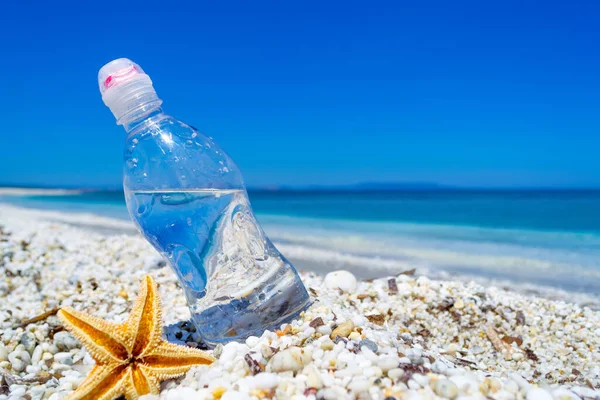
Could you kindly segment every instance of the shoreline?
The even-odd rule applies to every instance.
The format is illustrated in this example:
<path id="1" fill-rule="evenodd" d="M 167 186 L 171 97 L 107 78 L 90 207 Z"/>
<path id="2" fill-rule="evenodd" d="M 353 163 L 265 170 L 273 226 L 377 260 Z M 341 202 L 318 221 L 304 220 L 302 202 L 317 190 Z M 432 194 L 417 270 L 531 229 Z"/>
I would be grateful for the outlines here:
<path id="1" fill-rule="evenodd" d="M 55 189 L 33 188 L 7 187 L 0 187 L 0 196 L 64 196 L 81 194 L 83 191 L 80 189 Z"/>
<path id="2" fill-rule="evenodd" d="M 274 239 L 274 243 L 298 269 L 323 275 L 329 272 L 339 269 L 347 269 L 360 279 L 375 279 L 395 275 L 415 269 L 415 276 L 425 276 L 432 279 L 460 281 L 466 283 L 473 281 L 485 287 L 498 287 L 511 292 L 545 298 L 553 300 L 571 302 L 590 307 L 594 310 L 600 310 L 600 295 L 527 282 L 519 282 L 505 278 L 492 276 L 483 271 L 479 274 L 449 270 L 438 270 L 425 266 L 383 258 L 359 257 L 355 255 L 338 254 L 327 249 L 301 246 L 295 243 L 291 243 Z M 117 218 L 103 216 L 87 212 L 68 212 L 26 207 L 0 202 L 0 226 L 2 222 L 1 217 L 3 213 L 18 215 L 22 218 L 43 221 L 57 222 L 88 231 L 109 235 L 132 235 L 141 237 L 131 221 Z M 364 268 L 367 264 L 371 268 Z"/>
<path id="3" fill-rule="evenodd" d="M 194 368 L 184 378 L 163 383 L 161 395 L 143 400 L 196 398 L 229 400 L 288 399 L 427 399 L 466 397 L 508 400 L 593 399 L 600 395 L 600 313 L 573 303 L 544 299 L 471 282 L 394 273 L 371 281 L 357 280 L 350 273 L 341 278 L 321 273 L 303 271 L 300 275 L 313 297 L 313 306 L 279 332 L 266 331 L 261 337 L 252 337 L 241 343 L 235 342 L 207 350 L 218 359 L 213 365 Z M 20 327 L 21 322 L 54 308 L 67 305 L 118 323 L 126 319 L 140 279 L 148 273 L 157 281 L 162 300 L 165 336 L 169 341 L 190 346 L 203 346 L 189 322 L 190 314 L 174 273 L 139 234 L 129 234 L 121 229 L 132 224 L 92 215 L 70 214 L 0 205 L 0 252 L 0 388 L 8 380 L 13 383 L 0 390 L 0 400 L 24 398 L 62 400 L 78 386 L 94 364 L 85 349 L 69 335 L 60 331 L 60 321 L 54 316 Z M 293 355 L 296 350 L 311 355 L 297 364 Z M 347 328 L 335 342 L 331 336 L 341 325 Z M 261 368 L 248 365 L 248 356 Z"/>

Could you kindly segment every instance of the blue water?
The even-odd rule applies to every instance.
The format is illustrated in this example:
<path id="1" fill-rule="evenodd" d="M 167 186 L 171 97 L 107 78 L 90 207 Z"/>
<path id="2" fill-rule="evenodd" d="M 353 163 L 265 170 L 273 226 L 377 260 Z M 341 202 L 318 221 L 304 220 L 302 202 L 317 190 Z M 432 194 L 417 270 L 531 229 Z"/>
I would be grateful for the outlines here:
<path id="1" fill-rule="evenodd" d="M 268 234 L 293 261 L 297 259 L 311 261 L 329 266 L 351 267 L 369 276 L 369 271 L 395 271 L 411 266 L 452 273 L 470 274 L 552 286 L 591 293 L 600 293 L 600 191 L 442 191 L 363 192 L 250 192 L 250 200 L 259 220 Z M 10 202 L 32 207 L 96 213 L 124 219 L 128 218 L 122 192 L 100 192 L 71 196 L 11 198 Z"/>

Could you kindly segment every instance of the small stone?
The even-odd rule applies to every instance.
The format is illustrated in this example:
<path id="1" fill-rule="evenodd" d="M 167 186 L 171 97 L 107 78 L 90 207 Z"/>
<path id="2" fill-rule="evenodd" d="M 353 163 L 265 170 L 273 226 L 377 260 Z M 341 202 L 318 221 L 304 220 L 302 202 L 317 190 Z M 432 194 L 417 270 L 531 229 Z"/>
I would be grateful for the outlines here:
<path id="1" fill-rule="evenodd" d="M 254 387 L 260 389 L 270 389 L 276 387 L 278 383 L 279 379 L 277 375 L 272 373 L 262 372 L 254 376 Z"/>
<path id="2" fill-rule="evenodd" d="M 394 381 L 401 378 L 404 374 L 405 373 L 403 369 L 399 368 L 394 368 L 387 371 L 387 376 Z"/>
<path id="3" fill-rule="evenodd" d="M 2 345 L 0 345 L 0 362 L 9 360 L 8 359 L 8 353 L 9 355 L 7 348 Z"/>
<path id="4" fill-rule="evenodd" d="M 37 344 L 37 342 L 34 334 L 30 332 L 25 332 L 21 338 L 20 342 L 25 348 L 25 350 L 31 354 L 35 348 Z"/>
<path id="5" fill-rule="evenodd" d="M 368 348 L 370 350 L 374 353 L 377 353 L 378 349 L 378 347 L 376 343 L 368 339 L 364 339 L 360 341 L 359 345 L 361 348 L 364 347 Z"/>
<path id="6" fill-rule="evenodd" d="M 390 356 L 388 357 L 380 357 L 377 362 L 377 364 L 382 371 L 385 372 L 398 367 L 400 363 L 399 362 L 399 358 L 397 357 Z"/>
<path id="7" fill-rule="evenodd" d="M 10 362 L 14 371 L 20 372 L 24 371 L 27 365 L 30 365 L 31 358 L 28 352 L 24 350 L 18 350 L 9 354 L 8 359 Z"/>
<path id="8" fill-rule="evenodd" d="M 72 365 L 73 363 L 73 359 L 71 353 L 65 352 L 61 352 L 54 355 L 54 360 L 59 363 L 61 364 L 68 365 Z"/>
<path id="9" fill-rule="evenodd" d="M 459 309 L 461 309 L 465 307 L 465 303 L 461 300 L 457 300 L 454 304 L 454 308 Z"/>
<path id="10" fill-rule="evenodd" d="M 317 317 L 309 323 L 309 326 L 315 328 L 317 328 L 324 325 L 323 319 L 321 317 Z"/>
<path id="11" fill-rule="evenodd" d="M 335 345 L 334 342 L 328 339 L 321 343 L 321 349 L 328 351 L 333 349 Z"/>
<path id="12" fill-rule="evenodd" d="M 526 400 L 553 400 L 551 393 L 541 388 L 534 388 L 530 390 L 529 390 L 526 395 Z"/>
<path id="13" fill-rule="evenodd" d="M 334 338 L 339 337 L 347 338 L 354 328 L 354 323 L 350 320 L 347 321 L 339 325 L 338 327 L 334 329 L 330 335 L 331 340 L 332 339 L 336 339 Z"/>
<path id="14" fill-rule="evenodd" d="M 434 386 L 434 390 L 437 395 L 444 398 L 455 399 L 458 394 L 458 389 L 456 385 L 451 381 L 447 379 L 443 378 L 436 381 Z"/>
<path id="15" fill-rule="evenodd" d="M 263 345 L 261 348 L 261 354 L 266 360 L 270 359 L 273 355 L 273 350 L 270 346 L 266 345 Z"/>
<path id="16" fill-rule="evenodd" d="M 353 331 L 355 332 L 351 332 L 349 336 L 347 337 L 351 340 L 360 340 L 361 338 L 361 334 L 357 332 Z"/>
<path id="17" fill-rule="evenodd" d="M 41 345 L 38 345 L 34 350 L 31 357 L 31 362 L 33 365 L 37 364 L 41 361 L 43 353 L 43 349 Z"/>
<path id="18" fill-rule="evenodd" d="M 241 392 L 235 391 L 226 391 L 220 398 L 220 400 L 249 400 L 252 398 L 246 394 Z"/>
<path id="19" fill-rule="evenodd" d="M 324 282 L 327 287 L 332 290 L 339 289 L 346 293 L 354 293 L 357 288 L 357 281 L 355 276 L 351 273 L 342 269 L 337 271 L 331 272 L 326 275 Z"/>
<path id="20" fill-rule="evenodd" d="M 246 345 L 251 348 L 252 348 L 258 344 L 260 340 L 261 339 L 255 336 L 251 336 L 246 339 Z"/>
<path id="21" fill-rule="evenodd" d="M 26 393 L 26 388 L 22 386 L 18 387 L 17 387 L 12 390 L 11 389 L 10 395 L 11 393 L 11 399 L 14 398 L 18 398 L 22 396 Z"/>
<path id="22" fill-rule="evenodd" d="M 323 380 L 320 375 L 317 371 L 313 366 L 309 366 L 304 369 L 303 373 L 307 376 L 307 380 L 306 383 L 309 388 L 321 389 L 323 386 Z"/>
<path id="23" fill-rule="evenodd" d="M 368 390 L 370 385 L 369 384 L 368 380 L 367 380 L 363 378 L 356 378 L 352 380 L 348 386 L 348 388 L 352 391 L 356 393 L 359 393 L 364 392 Z"/>
<path id="24" fill-rule="evenodd" d="M 57 332 L 54 336 L 54 345 L 60 350 L 69 350 L 80 347 L 79 343 L 70 333 L 65 331 L 60 331 L 62 332 Z"/>
<path id="25" fill-rule="evenodd" d="M 272 372 L 277 372 L 292 371 L 296 372 L 302 370 L 302 368 L 312 360 L 312 355 L 308 349 L 304 349 L 297 347 L 290 347 L 275 354 L 269 362 L 267 368 Z"/>
<path id="26" fill-rule="evenodd" d="M 319 327 L 315 330 L 319 333 L 324 336 L 327 336 L 331 334 L 332 330 L 330 326 L 328 325 L 324 325 Z"/>
<path id="27" fill-rule="evenodd" d="M 523 353 L 519 352 L 514 352 L 511 357 L 513 361 L 520 361 L 524 359 L 524 357 Z"/>

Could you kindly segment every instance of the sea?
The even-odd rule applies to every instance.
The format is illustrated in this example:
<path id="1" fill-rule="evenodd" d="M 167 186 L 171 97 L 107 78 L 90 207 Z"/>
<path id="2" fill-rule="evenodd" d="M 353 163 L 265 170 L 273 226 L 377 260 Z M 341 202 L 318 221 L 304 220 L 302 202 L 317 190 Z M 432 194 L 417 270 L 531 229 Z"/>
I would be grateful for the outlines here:
<path id="1" fill-rule="evenodd" d="M 544 286 L 576 293 L 600 295 L 600 190 L 443 190 L 358 191 L 249 191 L 250 200 L 257 218 L 268 235 L 288 258 L 300 269 L 304 267 L 321 273 L 345 267 L 362 278 L 371 278 L 404 272 L 416 269 L 429 275 L 445 277 L 466 276 L 501 281 L 507 286 L 516 285 Z M 72 195 L 50 196 L 0 196 L 0 201 L 27 207 L 56 210 L 72 213 L 90 213 L 129 221 L 123 193 L 119 191 L 91 191 Z"/>

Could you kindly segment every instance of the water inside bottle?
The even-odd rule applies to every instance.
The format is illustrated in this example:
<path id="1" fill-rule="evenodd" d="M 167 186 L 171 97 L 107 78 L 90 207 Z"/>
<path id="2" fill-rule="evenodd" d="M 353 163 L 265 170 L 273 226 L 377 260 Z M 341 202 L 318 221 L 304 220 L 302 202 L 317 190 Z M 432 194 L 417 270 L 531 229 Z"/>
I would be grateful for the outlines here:
<path id="1" fill-rule="evenodd" d="M 165 256 L 180 279 L 192 313 L 192 319 L 205 340 L 211 344 L 260 334 L 262 330 L 276 327 L 297 315 L 309 304 L 309 297 L 296 272 L 291 265 L 277 250 L 264 233 L 253 215 L 245 190 L 194 189 L 190 190 L 168 190 L 134 191 L 127 193 L 129 211 L 143 233 L 153 246 Z"/>

